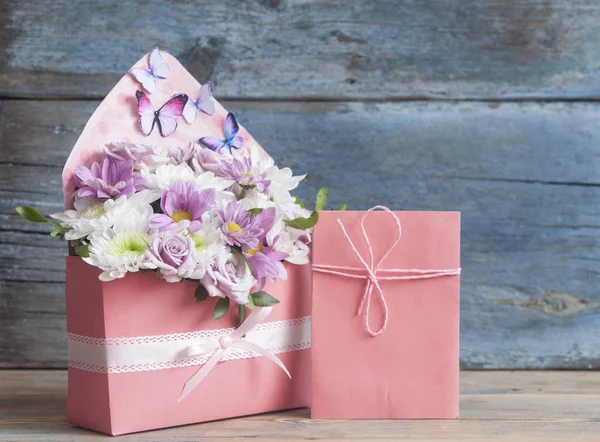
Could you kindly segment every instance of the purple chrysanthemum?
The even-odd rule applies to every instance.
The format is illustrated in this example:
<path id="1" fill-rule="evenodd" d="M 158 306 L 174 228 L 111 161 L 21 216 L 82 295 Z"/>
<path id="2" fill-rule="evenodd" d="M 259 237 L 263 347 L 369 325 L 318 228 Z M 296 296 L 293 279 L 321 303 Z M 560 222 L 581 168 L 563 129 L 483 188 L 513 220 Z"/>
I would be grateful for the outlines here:
<path id="1" fill-rule="evenodd" d="M 233 201 L 229 203 L 224 211 L 219 210 L 219 217 L 222 223 L 222 231 L 226 237 L 229 245 L 240 246 L 243 250 L 250 249 L 256 249 L 261 242 L 272 227 L 275 221 L 276 212 L 274 208 L 265 209 L 260 214 L 253 216 L 236 201 Z"/>
<path id="2" fill-rule="evenodd" d="M 189 231 L 194 232 L 201 228 L 201 220 L 202 216 L 209 208 L 214 201 L 216 190 L 212 188 L 199 191 L 193 182 L 177 180 L 170 187 L 162 193 L 160 205 L 163 212 L 162 214 L 153 214 L 150 220 L 151 227 L 157 228 L 161 231 L 169 230 L 182 220 L 186 220 L 190 221 Z"/>
<path id="3" fill-rule="evenodd" d="M 133 172 L 134 164 L 133 160 L 122 161 L 108 156 L 103 159 L 102 164 L 93 162 L 90 168 L 81 165 L 77 166 L 75 172 L 76 182 L 78 189 L 75 194 L 77 198 L 92 196 L 102 199 L 106 199 L 117 198 L 124 195 L 129 196 L 136 192 L 144 188 L 142 178 Z"/>
<path id="4" fill-rule="evenodd" d="M 274 251 L 271 246 L 263 246 L 260 242 L 257 248 L 252 250 L 245 250 L 244 253 L 253 271 L 253 276 L 258 280 L 258 286 L 257 290 L 262 290 L 266 283 L 268 277 L 273 283 L 278 278 L 287 279 L 287 273 L 282 261 L 288 257 L 288 253 Z"/>
<path id="5" fill-rule="evenodd" d="M 242 186 L 255 186 L 259 192 L 264 192 L 272 181 L 265 179 L 265 174 L 256 175 L 252 173 L 252 161 L 250 157 L 246 156 L 239 158 L 233 158 L 229 161 L 224 161 L 221 165 L 221 171 L 224 176 L 234 180 Z"/>

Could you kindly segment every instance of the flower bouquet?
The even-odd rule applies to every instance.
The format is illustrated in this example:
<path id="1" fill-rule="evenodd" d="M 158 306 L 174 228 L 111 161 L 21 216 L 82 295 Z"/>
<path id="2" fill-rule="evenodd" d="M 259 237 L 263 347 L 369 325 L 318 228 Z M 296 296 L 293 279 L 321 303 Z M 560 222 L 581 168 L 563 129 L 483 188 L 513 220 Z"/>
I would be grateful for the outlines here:
<path id="1" fill-rule="evenodd" d="M 56 228 L 52 234 L 70 241 L 71 249 L 86 262 L 102 270 L 98 278 L 105 282 L 121 278 L 129 273 L 152 271 L 169 283 L 187 281 L 195 286 L 195 299 L 200 302 L 212 297 L 219 298 L 213 313 L 214 320 L 224 317 L 232 302 L 238 306 L 241 321 L 246 317 L 246 307 L 273 305 L 279 301 L 263 290 L 267 280 L 287 279 L 284 262 L 307 265 L 311 230 L 318 218 L 318 213 L 307 210 L 301 200 L 289 194 L 304 177 L 292 175 L 290 168 L 279 169 L 270 157 L 262 157 L 255 151 L 243 151 L 234 156 L 228 152 L 217 152 L 193 142 L 183 147 L 162 150 L 154 146 L 118 142 L 106 144 L 103 157 L 89 166 L 79 165 L 74 172 L 76 185 L 74 208 L 50 215 L 52 222 L 28 206 L 16 209 L 29 221 L 50 222 Z M 232 113 L 226 119 L 236 124 Z"/>
<path id="2" fill-rule="evenodd" d="M 310 402 L 310 269 L 307 263 L 313 225 L 326 198 L 326 190 L 320 191 L 315 211 L 306 210 L 301 200 L 289 194 L 303 178 L 277 165 L 247 131 L 213 98 L 208 82 L 201 86 L 173 57 L 155 48 L 122 78 L 93 113 L 66 162 L 62 176 L 66 211 L 46 217 L 28 206 L 16 209 L 29 221 L 50 223 L 54 228 L 53 235 L 70 241 L 66 280 L 67 335 L 69 346 L 69 382 L 67 417 L 72 424 L 114 435 L 144 430 L 304 406 Z"/>

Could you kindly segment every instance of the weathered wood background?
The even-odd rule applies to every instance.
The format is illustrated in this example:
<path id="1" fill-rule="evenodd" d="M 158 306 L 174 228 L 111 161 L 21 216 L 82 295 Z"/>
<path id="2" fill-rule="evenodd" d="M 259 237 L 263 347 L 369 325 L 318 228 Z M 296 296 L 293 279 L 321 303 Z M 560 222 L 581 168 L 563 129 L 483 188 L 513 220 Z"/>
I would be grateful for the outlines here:
<path id="1" fill-rule="evenodd" d="M 65 367 L 66 359 L 64 304 L 64 244 L 51 240 L 39 226 L 24 223 L 13 210 L 16 205 L 29 204 L 50 212 L 61 210 L 60 180 L 62 163 L 98 102 L 135 60 L 156 44 L 178 57 L 201 82 L 211 78 L 216 96 L 241 117 L 242 122 L 278 161 L 309 175 L 299 195 L 310 198 L 321 185 L 329 185 L 333 204 L 348 200 L 351 208 L 366 209 L 376 202 L 398 209 L 459 210 L 463 212 L 461 359 L 464 368 L 598 368 L 600 364 L 600 106 L 600 4 L 593 0 L 451 0 L 346 2 L 338 0 L 282 0 L 166 2 L 129 1 L 46 1 L 5 0 L 0 6 L 0 367 Z"/>

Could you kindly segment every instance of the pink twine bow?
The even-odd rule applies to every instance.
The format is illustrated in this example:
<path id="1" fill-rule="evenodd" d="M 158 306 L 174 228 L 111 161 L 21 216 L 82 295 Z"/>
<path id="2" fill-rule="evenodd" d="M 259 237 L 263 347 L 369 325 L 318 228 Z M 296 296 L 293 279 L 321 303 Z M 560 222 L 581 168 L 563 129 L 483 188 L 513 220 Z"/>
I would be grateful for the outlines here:
<path id="1" fill-rule="evenodd" d="M 412 280 L 434 278 L 445 276 L 460 275 L 462 269 L 433 269 L 429 270 L 415 269 L 380 269 L 381 265 L 399 243 L 402 233 L 402 228 L 399 218 L 388 208 L 384 206 L 374 206 L 363 215 L 360 225 L 367 247 L 369 255 L 369 263 L 362 257 L 341 220 L 337 220 L 344 235 L 355 254 L 358 258 L 366 271 L 366 275 L 348 272 L 360 272 L 362 268 L 327 265 L 313 265 L 313 271 L 358 279 L 366 279 L 367 283 L 357 314 L 361 315 L 364 310 L 365 316 L 364 324 L 366 330 L 371 336 L 375 337 L 383 333 L 387 326 L 389 313 L 385 297 L 379 282 L 383 281 Z M 391 246 L 375 265 L 373 249 L 364 225 L 365 221 L 369 214 L 378 209 L 382 210 L 391 215 L 395 221 L 397 228 L 396 238 Z M 372 294 L 375 288 L 381 304 L 384 315 L 382 326 L 376 331 L 372 330 L 369 321 L 369 316 Z M 412 275 L 377 276 L 379 272 L 400 273 L 411 273 Z"/>

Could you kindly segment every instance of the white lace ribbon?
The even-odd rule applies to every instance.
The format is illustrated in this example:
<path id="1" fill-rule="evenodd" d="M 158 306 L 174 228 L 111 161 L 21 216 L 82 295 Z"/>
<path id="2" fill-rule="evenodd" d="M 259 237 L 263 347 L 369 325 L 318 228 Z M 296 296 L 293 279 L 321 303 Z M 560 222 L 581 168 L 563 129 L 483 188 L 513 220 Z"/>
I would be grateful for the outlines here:
<path id="1" fill-rule="evenodd" d="M 310 328 L 310 316 L 288 320 L 268 322 L 262 322 L 271 311 L 271 307 L 254 309 L 240 328 L 205 330 L 187 333 L 121 338 L 96 338 L 68 333 L 69 357 L 69 367 L 95 372 L 111 374 L 144 371 L 159 370 L 179 367 L 205 365 L 186 383 L 180 400 L 192 390 L 208 373 L 220 361 L 251 358 L 264 356 L 270 359 L 289 375 L 284 365 L 275 355 L 310 348 L 311 341 Z"/>

